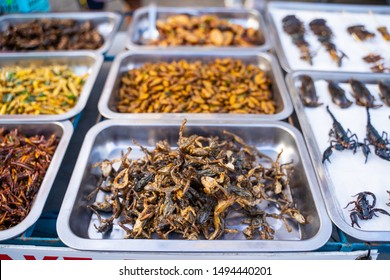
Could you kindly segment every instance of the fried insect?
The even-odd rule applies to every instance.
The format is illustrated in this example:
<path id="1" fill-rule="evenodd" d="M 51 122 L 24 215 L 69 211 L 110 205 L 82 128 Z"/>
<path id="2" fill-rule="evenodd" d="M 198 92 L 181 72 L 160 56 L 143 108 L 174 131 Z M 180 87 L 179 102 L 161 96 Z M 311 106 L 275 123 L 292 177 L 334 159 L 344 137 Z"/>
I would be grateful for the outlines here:
<path id="1" fill-rule="evenodd" d="M 380 97 L 383 102 L 388 106 L 390 106 L 390 82 L 388 81 L 379 81 L 378 85 L 380 92 Z"/>
<path id="2" fill-rule="evenodd" d="M 333 37 L 333 33 L 329 26 L 326 24 L 326 20 L 322 19 L 315 19 L 309 23 L 310 28 L 317 37 L 320 42 L 325 48 L 331 57 L 333 61 L 337 63 L 338 67 L 341 67 L 343 58 L 347 58 L 347 55 L 342 51 L 338 50 L 336 46 L 332 41 Z"/>
<path id="3" fill-rule="evenodd" d="M 272 82 L 266 73 L 257 66 L 252 64 L 246 64 L 240 60 L 226 58 L 205 62 L 199 61 L 191 62 L 184 60 L 169 62 L 148 63 L 138 68 L 130 70 L 122 76 L 118 99 L 117 110 L 122 113 L 225 113 L 248 114 L 275 114 L 277 110 L 272 91 Z"/>
<path id="4" fill-rule="evenodd" d="M 95 226 L 97 231 L 104 234 L 111 230 L 115 221 L 125 232 L 124 238 L 181 238 L 191 240 L 202 238 L 211 240 L 220 238 L 226 233 L 239 234 L 238 230 L 228 226 L 226 219 L 232 213 L 241 213 L 242 223 L 248 225 L 242 232 L 243 236 L 248 239 L 273 239 L 275 230 L 268 223 L 268 219 L 281 219 L 285 224 L 287 230 L 291 231 L 291 224 L 305 224 L 306 220 L 286 194 L 293 169 L 292 163 L 279 163 L 282 151 L 274 161 L 243 141 L 240 137 L 225 130 L 221 137 L 214 136 L 208 137 L 197 135 L 184 136 L 185 120 L 179 130 L 178 148 L 174 149 L 164 140 L 156 143 L 156 147 L 152 150 L 139 146 L 145 155 L 143 158 L 129 159 L 130 149 L 119 159 L 97 163 L 102 173 L 97 189 L 101 189 L 108 181 L 110 192 L 105 191 L 104 201 L 90 203 L 88 208 L 97 215 L 99 224 Z M 263 207 L 261 203 L 274 206 L 272 213 Z M 97 194 L 94 189 L 87 199 L 91 199 Z M 113 169 L 115 163 L 120 166 Z"/>
<path id="5" fill-rule="evenodd" d="M 356 99 L 356 103 L 357 105 L 375 109 L 380 107 L 383 105 L 378 104 L 374 104 L 375 100 L 375 98 L 370 92 L 366 86 L 361 82 L 357 80 L 353 79 L 350 79 L 349 82 L 351 86 L 353 92 L 352 94 L 355 99 Z"/>
<path id="6" fill-rule="evenodd" d="M 349 202 L 344 209 L 346 209 L 349 205 L 353 204 L 355 206 L 354 207 L 351 211 L 350 217 L 351 221 L 351 225 L 353 228 L 356 223 L 356 226 L 360 228 L 360 226 L 358 223 L 358 218 L 362 220 L 369 220 L 376 216 L 376 212 L 377 212 L 390 216 L 388 212 L 384 210 L 379 208 L 375 208 L 376 202 L 376 196 L 371 192 L 364 191 L 366 192 L 361 192 L 353 196 L 353 198 L 357 196 L 357 200 Z M 370 203 L 367 197 L 371 196 L 373 201 Z"/>
<path id="7" fill-rule="evenodd" d="M 365 62 L 370 63 L 375 63 L 384 59 L 383 58 L 382 56 L 378 54 L 371 53 L 366 56 L 362 58 Z"/>
<path id="8" fill-rule="evenodd" d="M 221 19 L 214 15 L 191 16 L 184 14 L 170 16 L 164 20 L 158 20 L 156 26 L 160 36 L 155 40 L 150 41 L 148 45 L 167 46 L 226 46 L 230 46 L 249 47 L 264 44 L 264 37 L 260 30 L 257 30 L 251 27 L 246 28 L 238 24 L 232 23 L 225 19 Z"/>
<path id="9" fill-rule="evenodd" d="M 104 39 L 96 29 L 91 21 L 80 22 L 69 19 L 39 19 L 29 22 L 13 24 L 8 24 L 4 31 L 0 33 L 0 51 L 40 51 L 47 50 L 51 51 L 56 50 L 75 50 L 88 49 L 92 50 L 100 48 L 104 44 Z"/>
<path id="10" fill-rule="evenodd" d="M 0 128 L 0 230 L 5 230 L 15 226 L 22 222 L 29 213 L 31 209 L 33 200 L 38 192 L 44 177 L 49 166 L 58 143 L 58 138 L 54 135 L 47 137 L 41 135 L 37 135 L 29 137 L 22 134 L 16 129 L 10 131 Z"/>
<path id="11" fill-rule="evenodd" d="M 366 29 L 364 25 L 355 25 L 347 28 L 348 33 L 352 35 L 352 36 L 356 36 L 360 41 L 365 41 L 369 39 L 371 39 L 375 37 L 375 33 L 370 32 Z"/>
<path id="12" fill-rule="evenodd" d="M 347 98 L 345 94 L 345 91 L 336 83 L 332 81 L 328 81 L 328 90 L 332 98 L 333 103 L 337 105 L 341 108 L 347 108 L 349 107 L 354 103 L 347 99 Z"/>
<path id="13" fill-rule="evenodd" d="M 384 40 L 389 41 L 390 41 L 390 34 L 386 26 L 381 26 L 377 28 L 377 31 L 380 32 L 380 33 L 382 36 Z"/>
<path id="14" fill-rule="evenodd" d="M 300 91 L 300 97 L 303 103 L 306 107 L 317 107 L 323 105 L 323 103 L 319 103 L 318 99 L 319 99 L 318 95 L 317 95 L 313 79 L 310 76 L 306 75 L 302 75 L 300 78 L 301 82 Z"/>
<path id="15" fill-rule="evenodd" d="M 310 47 L 309 43 L 305 40 L 304 36 L 305 34 L 305 28 L 303 22 L 298 19 L 295 15 L 288 15 L 282 19 L 283 29 L 287 34 L 289 34 L 292 39 L 293 44 L 297 46 L 299 49 L 301 54 L 300 59 L 306 61 L 311 65 L 313 65 L 313 55 L 310 49 Z"/>

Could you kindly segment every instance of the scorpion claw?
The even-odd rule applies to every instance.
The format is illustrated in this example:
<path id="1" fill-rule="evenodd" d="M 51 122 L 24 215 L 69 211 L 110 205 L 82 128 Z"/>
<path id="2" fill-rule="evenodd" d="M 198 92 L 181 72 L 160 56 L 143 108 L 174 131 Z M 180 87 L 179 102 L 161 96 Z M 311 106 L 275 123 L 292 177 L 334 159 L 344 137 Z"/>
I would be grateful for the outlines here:
<path id="1" fill-rule="evenodd" d="M 356 212 L 352 212 L 350 215 L 351 221 L 351 226 L 354 227 L 355 223 L 357 227 L 360 228 L 361 228 L 359 224 L 358 223 L 357 215 Z"/>
<path id="2" fill-rule="evenodd" d="M 368 157 L 371 152 L 371 151 L 368 145 L 367 145 L 363 143 L 359 143 L 359 146 L 362 147 L 362 151 L 365 157 L 365 163 L 367 163 Z"/>

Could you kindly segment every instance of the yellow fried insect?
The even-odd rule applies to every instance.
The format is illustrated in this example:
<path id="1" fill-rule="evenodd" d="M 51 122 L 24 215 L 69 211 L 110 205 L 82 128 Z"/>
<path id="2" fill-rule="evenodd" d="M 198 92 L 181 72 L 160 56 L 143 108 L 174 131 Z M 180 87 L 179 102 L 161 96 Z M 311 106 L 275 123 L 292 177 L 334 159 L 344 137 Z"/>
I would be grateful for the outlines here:
<path id="1" fill-rule="evenodd" d="M 62 65 L 41 66 L 37 67 L 33 65 L 27 68 L 17 67 L 5 67 L 0 69 L 0 115 L 9 114 L 62 114 L 68 111 L 75 106 L 88 76 L 88 74 L 78 75 L 69 66 Z"/>

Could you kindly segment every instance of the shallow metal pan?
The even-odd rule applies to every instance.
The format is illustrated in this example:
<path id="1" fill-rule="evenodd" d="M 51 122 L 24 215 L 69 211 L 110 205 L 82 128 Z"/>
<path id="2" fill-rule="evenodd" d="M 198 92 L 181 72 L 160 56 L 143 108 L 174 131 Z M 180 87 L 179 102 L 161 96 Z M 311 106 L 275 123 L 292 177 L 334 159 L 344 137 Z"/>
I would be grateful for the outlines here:
<path id="1" fill-rule="evenodd" d="M 354 155 L 352 151 L 334 151 L 330 159 L 332 163 L 322 164 L 322 154 L 329 145 L 329 131 L 332 127 L 332 121 L 324 106 L 329 105 L 330 109 L 345 130 L 351 129 L 352 133 L 356 133 L 360 143 L 366 136 L 366 127 L 367 119 L 365 107 L 357 106 L 351 94 L 350 86 L 346 84 L 351 77 L 364 83 L 376 98 L 375 104 L 384 104 L 378 97 L 378 90 L 376 83 L 381 80 L 389 80 L 389 75 L 383 74 L 341 73 L 297 71 L 287 75 L 286 79 L 300 124 L 311 156 L 314 167 L 318 176 L 323 197 L 330 217 L 336 226 L 349 235 L 358 239 L 368 241 L 390 241 L 390 217 L 379 213 L 370 220 L 366 221 L 358 219 L 361 229 L 351 226 L 350 211 L 352 207 L 344 208 L 348 202 L 357 199 L 351 196 L 363 191 L 371 191 L 377 196 L 376 206 L 390 212 L 390 208 L 386 206 L 388 202 L 389 178 L 388 171 L 390 167 L 390 162 L 377 157 L 371 145 L 371 152 L 366 163 L 360 147 Z M 325 105 L 315 108 L 308 108 L 303 106 L 299 96 L 299 89 L 300 83 L 299 78 L 303 75 L 308 75 L 314 80 L 319 101 Z M 342 109 L 333 104 L 325 80 L 339 82 L 346 92 L 347 98 L 355 103 L 350 108 Z M 370 109 L 371 121 L 380 134 L 384 131 L 390 132 L 389 107 L 383 105 L 380 109 Z M 370 202 L 372 197 L 368 197 Z"/>
<path id="2" fill-rule="evenodd" d="M 362 59 L 363 56 L 367 55 L 371 52 L 381 54 L 385 59 L 385 66 L 388 66 L 390 55 L 388 42 L 384 41 L 380 34 L 376 29 L 381 25 L 389 27 L 388 23 L 390 19 L 390 7 L 386 6 L 362 5 L 318 3 L 278 2 L 271 2 L 267 4 L 267 17 L 271 32 L 271 36 L 277 54 L 283 69 L 288 72 L 297 71 L 310 71 L 361 72 L 371 73 L 370 66 L 375 65 L 365 63 Z M 281 19 L 279 13 L 283 15 L 295 15 L 304 22 L 306 31 L 305 38 L 311 46 L 312 52 L 316 54 L 314 58 L 314 63 L 312 66 L 305 62 L 299 59 L 299 50 L 291 41 L 291 37 L 282 30 L 281 23 Z M 316 18 L 324 18 L 333 31 L 334 35 L 333 41 L 338 48 L 347 54 L 348 58 L 343 59 L 343 67 L 338 67 L 331 59 L 325 48 L 320 44 L 308 26 L 309 21 Z M 362 24 L 366 26 L 368 30 L 375 33 L 376 37 L 372 40 L 361 43 L 355 41 L 348 33 L 346 29 L 349 25 Z"/>
<path id="3" fill-rule="evenodd" d="M 268 34 L 268 29 L 261 14 L 255 10 L 235 8 L 207 7 L 199 8 L 161 7 L 157 7 L 157 20 L 163 20 L 170 16 L 180 14 L 187 14 L 193 16 L 199 16 L 208 14 L 212 14 L 244 27 L 251 27 L 262 32 L 264 39 L 264 44 L 252 47 L 228 47 L 182 46 L 173 47 L 173 46 L 164 47 L 158 46 L 150 46 L 142 44 L 141 39 L 142 35 L 149 27 L 148 15 L 149 11 L 149 7 L 143 7 L 135 11 L 132 22 L 128 30 L 128 39 L 126 45 L 127 48 L 131 50 L 160 50 L 176 52 L 185 50 L 196 51 L 214 51 L 218 52 L 223 51 L 235 51 L 239 50 L 242 52 L 257 52 L 266 51 L 272 48 Z"/>
<path id="4" fill-rule="evenodd" d="M 174 54 L 165 52 L 161 53 L 153 51 L 128 51 L 117 56 L 111 68 L 102 94 L 98 103 L 99 112 L 105 117 L 111 119 L 135 119 L 139 118 L 146 119 L 183 119 L 184 117 L 195 120 L 216 119 L 233 120 L 237 119 L 244 120 L 281 120 L 290 116 L 292 112 L 292 106 L 280 69 L 276 60 L 272 55 L 263 53 L 257 54 L 249 54 L 234 52 L 228 52 L 218 53 L 217 51 L 200 53 L 187 52 L 181 51 Z M 276 114 L 271 115 L 261 114 L 235 114 L 221 113 L 217 114 L 203 113 L 120 113 L 116 111 L 117 98 L 120 86 L 120 77 L 130 69 L 136 68 L 148 63 L 156 63 L 160 61 L 170 61 L 182 59 L 190 61 L 200 60 L 203 61 L 210 61 L 220 57 L 230 57 L 235 59 L 239 59 L 248 64 L 254 64 L 266 72 L 272 81 L 272 90 L 274 95 L 274 99 L 277 107 Z"/>
<path id="5" fill-rule="evenodd" d="M 106 53 L 109 49 L 112 43 L 114 36 L 118 29 L 121 21 L 121 16 L 118 14 L 110 12 L 70 12 L 66 13 L 43 13 L 21 14 L 14 14 L 2 16 L 0 18 L 0 31 L 4 31 L 8 24 L 15 24 L 19 23 L 28 22 L 37 19 L 71 19 L 76 20 L 82 22 L 88 20 L 90 20 L 104 39 L 103 45 L 98 49 L 92 51 L 98 53 Z M 0 56 L 7 56 L 11 53 L 26 53 L 26 51 L 0 51 Z M 64 51 L 31 51 L 34 52 L 48 52 L 53 53 L 60 52 L 64 52 Z M 83 50 L 64 50 L 67 52 L 77 52 Z"/>
<path id="6" fill-rule="evenodd" d="M 31 210 L 24 220 L 14 227 L 0 231 L 0 240 L 4 240 L 9 239 L 21 234 L 25 231 L 37 221 L 41 214 L 47 198 L 64 156 L 71 137 L 73 132 L 73 126 L 69 121 L 59 122 L 49 122 L 45 123 L 39 122 L 28 123 L 24 122 L 9 122 L 1 120 L 0 123 L 0 127 L 10 130 L 17 128 L 19 132 L 28 136 L 39 134 L 44 135 L 47 137 L 53 134 L 60 138 L 59 142 L 51 162 L 36 196 L 32 203 Z"/>
<path id="7" fill-rule="evenodd" d="M 28 121 L 58 121 L 70 119 L 82 111 L 86 104 L 100 69 L 103 62 L 103 56 L 92 52 L 79 51 L 81 52 L 70 52 L 41 53 L 9 54 L 6 56 L 0 56 L 0 68 L 3 67 L 15 66 L 26 67 L 33 65 L 36 67 L 57 64 L 69 65 L 77 74 L 89 73 L 87 80 L 83 87 L 78 100 L 75 106 L 64 114 L 48 115 L 30 115 L 26 114 L 10 115 L 1 115 L 1 119 L 5 120 Z"/>
<path id="8" fill-rule="evenodd" d="M 199 252 L 248 252 L 281 251 L 300 251 L 315 250 L 327 242 L 331 232 L 331 223 L 326 214 L 315 177 L 305 145 L 299 131 L 293 127 L 283 122 L 208 122 L 195 124 L 190 122 L 185 129 L 186 134 L 194 133 L 205 136 L 216 135 L 220 136 L 225 129 L 237 134 L 247 142 L 274 158 L 283 149 L 281 161 L 286 162 L 293 160 L 295 167 L 290 189 L 291 196 L 297 207 L 307 219 L 309 223 L 299 226 L 293 226 L 292 232 L 288 233 L 283 226 L 278 229 L 274 240 L 245 240 L 244 236 L 236 237 L 227 237 L 223 240 L 199 240 L 193 241 L 174 239 L 167 240 L 155 239 L 146 240 L 136 239 L 123 239 L 124 231 L 115 223 L 112 232 L 103 236 L 97 232 L 93 225 L 97 222 L 96 218 L 86 206 L 90 201 L 86 201 L 86 196 L 95 188 L 98 177 L 98 168 L 93 168 L 94 163 L 106 159 L 112 159 L 118 157 L 128 146 L 133 148 L 132 157 L 142 157 L 142 152 L 139 147 L 132 142 L 132 138 L 148 149 L 152 149 L 158 140 L 167 139 L 173 148 L 177 145 L 177 141 L 180 124 L 179 120 L 157 124 L 152 122 L 140 122 L 133 124 L 126 121 L 108 120 L 95 125 L 86 136 L 62 205 L 57 222 L 57 231 L 61 240 L 70 247 L 83 250 L 124 251 L 149 251 L 160 252 L 164 251 Z"/>

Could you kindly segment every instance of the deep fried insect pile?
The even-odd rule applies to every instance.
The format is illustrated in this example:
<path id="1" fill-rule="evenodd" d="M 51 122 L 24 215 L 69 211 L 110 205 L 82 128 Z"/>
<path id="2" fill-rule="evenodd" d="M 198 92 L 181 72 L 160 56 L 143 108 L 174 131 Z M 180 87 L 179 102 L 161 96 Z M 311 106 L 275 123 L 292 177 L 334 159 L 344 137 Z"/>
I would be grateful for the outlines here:
<path id="1" fill-rule="evenodd" d="M 221 19 L 214 15 L 190 16 L 183 14 L 169 16 L 166 20 L 157 20 L 157 27 L 159 34 L 158 39 L 149 42 L 150 45 L 167 46 L 194 46 L 198 45 L 203 46 L 232 46 L 249 47 L 264 44 L 264 39 L 261 31 L 250 27 L 246 28 L 240 25 L 232 23 L 225 19 Z"/>
<path id="2" fill-rule="evenodd" d="M 97 187 L 86 199 L 91 200 L 100 190 L 105 193 L 105 200 L 89 204 L 88 208 L 97 215 L 100 223 L 95 226 L 98 232 L 105 233 L 111 231 L 115 220 L 126 233 L 124 238 L 180 238 L 194 240 L 203 238 L 211 240 L 221 238 L 226 232 L 239 234 L 239 229 L 224 222 L 229 214 L 239 212 L 244 216 L 241 222 L 247 226 L 241 231 L 247 239 L 273 239 L 275 231 L 269 224 L 269 219 L 282 219 L 288 231 L 291 231 L 290 220 L 303 224 L 306 220 L 286 195 L 293 167 L 291 163 L 279 164 L 280 153 L 275 161 L 249 145 L 233 133 L 224 130 L 223 137 L 205 137 L 197 135 L 183 136 L 184 120 L 179 133 L 178 148 L 172 149 L 166 140 L 157 143 L 155 149 L 151 151 L 141 146 L 145 157 L 133 160 L 128 158 L 131 149 L 120 158 L 112 161 L 106 160 L 95 165 L 101 169 L 101 177 Z M 271 213 L 266 211 L 264 205 L 273 205 L 276 210 Z M 119 168 L 113 168 L 114 164 L 119 164 Z"/>
<path id="3" fill-rule="evenodd" d="M 22 134 L 16 129 L 7 132 L 4 128 L 0 128 L 0 230 L 4 230 L 12 227 L 20 223 L 29 213 L 34 199 L 38 191 L 49 166 L 58 143 L 58 139 L 54 134 L 47 138 L 42 135 L 37 135 L 29 137 Z"/>
<path id="4" fill-rule="evenodd" d="M 117 110 L 122 113 L 225 113 L 258 114 L 276 114 L 276 107 L 271 88 L 271 81 L 265 72 L 255 65 L 247 65 L 241 60 L 226 58 L 205 62 L 199 61 L 191 62 L 183 60 L 168 62 L 148 63 L 138 68 L 130 70 L 122 76 L 118 99 Z"/>
<path id="5" fill-rule="evenodd" d="M 92 50 L 100 48 L 104 43 L 104 39 L 96 29 L 91 21 L 80 22 L 69 19 L 41 19 L 28 22 L 13 24 L 9 24 L 4 32 L 0 32 L 0 51 L 18 51 L 23 50 L 27 51 L 36 50 L 69 50 L 90 49 Z"/>

